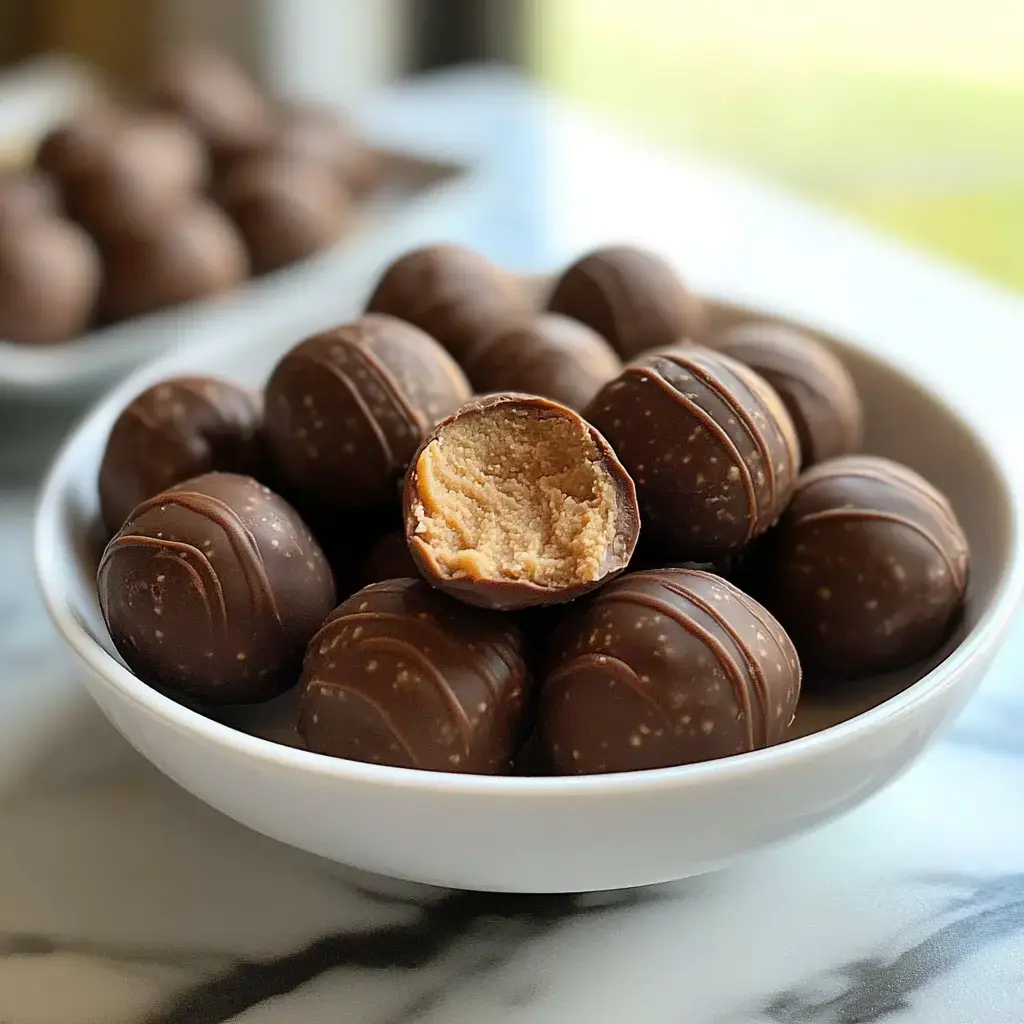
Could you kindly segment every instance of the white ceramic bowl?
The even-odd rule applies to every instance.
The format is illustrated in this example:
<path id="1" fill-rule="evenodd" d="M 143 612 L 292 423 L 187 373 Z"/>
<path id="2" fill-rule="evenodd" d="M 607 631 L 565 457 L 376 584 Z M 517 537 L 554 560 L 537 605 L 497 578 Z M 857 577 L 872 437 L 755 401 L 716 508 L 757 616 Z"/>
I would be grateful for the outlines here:
<path id="1" fill-rule="evenodd" d="M 514 891 L 576 891 L 638 886 L 710 871 L 738 856 L 813 828 L 855 806 L 899 775 L 974 691 L 999 646 L 1024 584 L 1021 489 L 1012 481 L 1013 459 L 937 396 L 863 350 L 838 346 L 866 398 L 869 451 L 904 460 L 948 493 L 970 539 L 973 557 L 968 613 L 959 633 L 929 667 L 861 685 L 845 704 L 831 699 L 805 703 L 792 741 L 768 750 L 699 765 L 627 774 L 573 778 L 496 778 L 421 772 L 332 759 L 237 730 L 178 705 L 137 680 L 114 654 L 98 611 L 94 585 L 97 467 L 109 427 L 121 407 L 143 386 L 172 372 L 223 372 L 257 383 L 292 339 L 278 337 L 274 342 L 183 352 L 139 372 L 108 396 L 73 433 L 50 472 L 39 506 L 35 551 L 43 594 L 58 630 L 85 668 L 85 684 L 108 717 L 141 753 L 190 792 L 256 831 L 341 863 L 376 873 L 453 887 Z M 273 735 L 257 714 L 248 727 Z"/>

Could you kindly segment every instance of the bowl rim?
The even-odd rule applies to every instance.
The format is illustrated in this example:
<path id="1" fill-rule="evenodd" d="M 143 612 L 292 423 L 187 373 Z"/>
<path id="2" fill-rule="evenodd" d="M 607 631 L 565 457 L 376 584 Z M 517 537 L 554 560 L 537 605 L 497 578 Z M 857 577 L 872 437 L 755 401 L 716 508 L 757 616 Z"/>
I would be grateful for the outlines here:
<path id="1" fill-rule="evenodd" d="M 37 579 L 47 611 L 62 639 L 96 678 L 143 713 L 202 743 L 226 748 L 233 756 L 250 758 L 279 767 L 342 782 L 459 797 L 484 796 L 501 799 L 600 798 L 740 782 L 848 747 L 883 724 L 903 720 L 950 688 L 970 664 L 998 644 L 1024 594 L 1024 489 L 1014 486 L 1010 458 L 1003 446 L 988 438 L 971 414 L 955 407 L 941 390 L 871 349 L 807 323 L 807 329 L 848 350 L 927 395 L 985 453 L 1003 488 L 1010 548 L 989 605 L 977 623 L 946 658 L 906 689 L 861 713 L 829 727 L 768 748 L 706 762 L 631 772 L 572 776 L 494 776 L 439 772 L 372 764 L 328 756 L 249 734 L 196 712 L 145 684 L 92 637 L 66 603 L 68 569 L 57 557 L 62 501 L 75 475 L 78 452 L 97 427 L 163 371 L 180 374 L 199 347 L 191 346 L 149 363 L 122 381 L 85 413 L 62 444 L 45 477 L 36 506 L 33 545 Z M 724 297 L 721 304 L 759 316 L 796 320 L 766 308 Z"/>

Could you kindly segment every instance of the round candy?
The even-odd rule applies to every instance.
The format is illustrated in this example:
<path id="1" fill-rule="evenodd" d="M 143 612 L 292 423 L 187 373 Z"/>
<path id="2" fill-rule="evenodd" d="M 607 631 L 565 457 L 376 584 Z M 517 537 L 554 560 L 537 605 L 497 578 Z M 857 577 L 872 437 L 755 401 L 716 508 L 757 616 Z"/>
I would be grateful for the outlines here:
<path id="1" fill-rule="evenodd" d="M 473 347 L 464 359 L 463 366 L 477 391 L 481 393 L 512 391 L 539 395 L 562 403 L 576 410 L 582 410 L 602 386 L 621 372 L 622 362 L 602 337 L 582 323 L 556 314 L 543 314 L 531 320 L 500 329 L 495 334 Z"/>
<path id="2" fill-rule="evenodd" d="M 639 522 L 634 485 L 605 440 L 572 409 L 535 396 L 504 394 L 479 399 L 464 406 L 435 429 L 410 466 L 404 490 L 405 534 L 413 559 L 428 583 L 471 604 L 499 610 L 565 602 L 597 587 L 625 569 L 637 543 Z"/>
<path id="3" fill-rule="evenodd" d="M 470 387 L 460 369 L 440 346 L 416 327 L 385 315 L 367 315 L 355 322 L 312 336 L 284 355 L 275 368 L 266 387 L 266 426 L 269 449 L 277 477 L 286 489 L 323 508 L 336 510 L 394 502 L 402 475 L 420 444 L 433 426 L 470 397 Z"/>
<path id="4" fill-rule="evenodd" d="M 67 186 L 82 174 L 90 171 L 109 151 L 111 142 L 124 113 L 107 103 L 100 103 L 78 113 L 72 118 L 54 127 L 42 138 L 36 151 L 35 162 L 37 168 L 63 186 Z"/>
<path id="5" fill-rule="evenodd" d="M 104 247 L 105 275 L 101 299 L 101 311 L 107 320 L 120 320 L 184 302 L 228 291 L 247 276 L 248 262 L 243 242 L 234 227 L 217 208 L 205 202 L 197 201 L 178 211 L 164 226 L 147 225 L 145 229 L 108 240 Z"/>
<path id="6" fill-rule="evenodd" d="M 921 476 L 903 465 L 874 456 L 846 456 L 819 464 L 801 476 L 788 509 L 768 540 L 764 560 L 756 566 L 765 601 L 791 634 L 806 665 L 833 676 L 857 677 L 904 667 L 932 654 L 942 644 L 963 601 L 968 578 L 968 544 L 948 500 Z"/>
<path id="7" fill-rule="evenodd" d="M 58 215 L 60 207 L 59 195 L 51 179 L 39 172 L 28 170 L 0 169 L 0 230 L 11 223 Z"/>
<path id="8" fill-rule="evenodd" d="M 100 259 L 89 236 L 74 224 L 57 218 L 43 217 L 25 222 L 14 222 L 0 228 L 0 340 L 41 344 L 65 341 L 77 336 L 88 327 L 95 307 L 100 285 Z"/>
<path id="9" fill-rule="evenodd" d="M 747 365 L 765 379 L 778 394 L 790 415 L 799 438 L 804 468 L 826 459 L 854 452 L 860 445 L 863 426 L 862 406 L 853 381 L 840 360 L 816 339 L 795 329 L 769 322 L 745 322 L 727 329 L 710 343 L 714 349 Z"/>
<path id="10" fill-rule="evenodd" d="M 285 501 L 250 477 L 226 473 L 212 473 L 187 481 L 140 504 L 105 549 L 97 575 L 101 609 L 115 647 L 138 678 L 173 695 L 213 704 L 247 703 L 270 698 L 296 684 L 305 647 L 335 604 L 334 582 L 327 561 L 303 522 Z"/>
<path id="11" fill-rule="evenodd" d="M 308 160 L 289 157 L 256 157 L 237 163 L 224 180 L 218 194 L 220 203 L 239 229 L 246 244 L 254 273 L 268 272 L 310 256 L 330 246 L 341 237 L 350 221 L 350 203 L 348 194 L 328 167 Z"/>
<path id="12" fill-rule="evenodd" d="M 310 749 L 320 753 L 362 761 L 424 770 L 488 774 L 508 773 L 523 738 L 527 673 L 519 632 L 509 619 L 470 608 L 430 590 L 422 581 L 396 579 L 366 587 L 341 604 L 311 641 L 303 667 L 298 729 Z"/>
<path id="13" fill-rule="evenodd" d="M 629 574 L 608 585 L 554 633 L 541 695 L 540 730 L 549 758 L 560 775 L 641 770 L 705 761 L 764 748 L 783 740 L 794 716 L 801 685 L 801 669 L 796 651 L 779 623 L 757 602 L 720 577 L 698 570 L 664 569 Z"/>
<path id="14" fill-rule="evenodd" d="M 596 250 L 584 256 L 566 270 L 556 282 L 548 300 L 548 309 L 585 323 L 603 336 L 624 359 L 630 359 L 646 350 L 668 346 L 699 336 L 703 330 L 703 314 L 700 300 L 688 290 L 673 267 L 657 254 L 632 246 L 613 246 Z"/>
<path id="15" fill-rule="evenodd" d="M 527 309 L 527 301 L 519 282 L 478 253 L 458 246 L 445 244 L 429 246 L 407 253 L 391 264 L 378 283 L 367 305 L 367 311 L 389 314 L 411 323 L 428 333 L 461 362 L 473 346 L 504 323 L 519 319 Z"/>
<path id="16" fill-rule="evenodd" d="M 597 394 L 583 415 L 605 436 L 636 483 L 646 538 L 658 544 L 667 560 L 717 561 L 739 551 L 773 524 L 788 501 L 800 464 L 799 447 L 791 420 L 777 395 L 755 372 L 725 356 L 694 346 L 648 354 L 636 360 Z"/>
<path id="17" fill-rule="evenodd" d="M 259 433 L 262 421 L 262 395 L 226 381 L 201 377 L 183 377 L 166 380 L 147 388 L 128 405 L 114 422 L 100 466 L 99 487 L 101 514 L 109 534 L 117 531 L 140 502 L 182 481 L 213 471 L 255 473 L 259 464 Z"/>

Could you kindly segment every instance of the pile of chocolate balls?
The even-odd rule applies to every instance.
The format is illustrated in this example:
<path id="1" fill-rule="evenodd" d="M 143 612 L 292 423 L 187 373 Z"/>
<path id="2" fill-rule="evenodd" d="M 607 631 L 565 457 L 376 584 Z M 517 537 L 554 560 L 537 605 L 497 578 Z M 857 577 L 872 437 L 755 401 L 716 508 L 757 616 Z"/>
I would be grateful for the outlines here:
<path id="1" fill-rule="evenodd" d="M 209 49 L 186 49 L 171 54 L 154 69 L 149 89 L 130 104 L 99 100 L 49 132 L 38 144 L 33 166 L 0 170 L 0 341 L 45 345 L 75 339 L 92 326 L 119 321 L 183 302 L 226 292 L 246 279 L 306 258 L 338 241 L 350 223 L 354 204 L 377 184 L 381 168 L 378 157 L 334 110 L 314 105 L 278 101 L 261 93 L 236 64 Z"/>

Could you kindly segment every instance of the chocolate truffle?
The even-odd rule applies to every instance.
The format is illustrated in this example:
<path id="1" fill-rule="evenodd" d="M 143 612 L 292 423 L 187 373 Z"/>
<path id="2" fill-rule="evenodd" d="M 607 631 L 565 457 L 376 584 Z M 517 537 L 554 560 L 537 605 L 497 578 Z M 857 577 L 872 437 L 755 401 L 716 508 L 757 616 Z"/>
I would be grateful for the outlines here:
<path id="1" fill-rule="evenodd" d="M 365 587 L 339 606 L 311 641 L 303 668 L 297 728 L 311 750 L 332 756 L 422 770 L 488 774 L 510 773 L 512 760 L 523 739 L 527 674 L 519 632 L 508 618 L 469 608 L 433 591 L 422 582 L 402 578 Z"/>
<path id="2" fill-rule="evenodd" d="M 107 103 L 100 103 L 78 113 L 70 119 L 52 129 L 42 138 L 36 151 L 35 162 L 37 168 L 62 186 L 66 186 L 93 167 L 97 161 L 108 153 L 112 138 L 124 113 Z"/>
<path id="3" fill-rule="evenodd" d="M 717 575 L 695 570 L 664 569 L 630 574 L 610 583 L 556 631 L 549 652 L 549 668 L 542 686 L 539 716 L 540 732 L 550 760 L 559 774 L 586 774 L 651 769 L 711 760 L 768 747 L 783 740 L 793 718 L 800 690 L 801 670 L 796 650 L 778 622 L 753 599 Z"/>
<path id="4" fill-rule="evenodd" d="M 657 543 L 667 561 L 693 560 L 714 562 L 738 552 L 773 523 L 786 505 L 798 472 L 799 446 L 791 420 L 777 395 L 755 372 L 727 357 L 696 346 L 647 354 L 627 366 L 622 374 L 599 392 L 583 415 L 603 433 L 635 481 L 647 540 Z"/>
<path id="5" fill-rule="evenodd" d="M 301 501 L 336 510 L 387 504 L 395 500 L 400 480 L 422 440 L 436 423 L 470 398 L 470 388 L 460 368 L 434 340 L 412 325 L 385 315 L 366 315 L 356 322 L 319 333 L 295 346 L 279 360 L 266 386 L 266 428 L 269 450 L 277 476 L 287 490 L 296 492 Z"/>
<path id="6" fill-rule="evenodd" d="M 238 228 L 245 241 L 253 271 L 257 273 L 267 272 L 308 257 L 330 246 L 341 237 L 349 223 L 351 214 L 349 196 L 332 171 L 324 165 L 297 157 L 254 157 L 238 163 L 226 177 L 218 194 L 219 201 Z"/>
<path id="7" fill-rule="evenodd" d="M 51 179 L 42 173 L 30 170 L 0 169 L 0 230 L 12 223 L 58 215 L 60 211 L 59 195 Z"/>
<path id="8" fill-rule="evenodd" d="M 139 503 L 185 480 L 216 470 L 255 475 L 259 468 L 259 433 L 262 421 L 262 395 L 232 383 L 208 377 L 182 377 L 163 381 L 143 391 L 124 409 L 113 425 L 101 463 L 98 482 L 102 517 L 109 534 L 116 532 Z"/>
<path id="9" fill-rule="evenodd" d="M 630 246 L 612 246 L 592 251 L 569 267 L 556 282 L 548 300 L 548 310 L 580 320 L 602 335 L 625 360 L 648 350 L 673 345 L 687 339 L 699 338 L 704 328 L 702 307 L 698 298 L 688 290 L 673 267 L 656 253 Z"/>
<path id="10" fill-rule="evenodd" d="M 489 338 L 474 346 L 466 356 L 463 365 L 472 384 L 481 393 L 512 391 L 539 395 L 562 403 L 578 411 L 583 409 L 601 387 L 621 372 L 621 361 L 603 338 L 583 323 L 555 314 L 543 314 L 531 320 L 501 328 Z"/>
<path id="11" fill-rule="evenodd" d="M 265 99 L 239 66 L 224 54 L 203 46 L 189 46 L 165 56 L 156 67 L 151 84 L 150 99 L 156 107 L 172 111 L 181 116 L 214 152 L 215 157 L 220 154 L 258 146 L 268 138 L 272 129 L 272 118 Z"/>
<path id="12" fill-rule="evenodd" d="M 64 341 L 77 336 L 87 328 L 94 310 L 100 285 L 100 259 L 88 235 L 74 224 L 57 218 L 43 217 L 21 223 L 16 221 L 0 228 L 0 340 L 40 344 Z"/>
<path id="13" fill-rule="evenodd" d="M 392 579 L 405 578 L 419 578 L 419 571 L 412 557 L 403 530 L 388 532 L 374 544 L 360 568 L 360 581 L 363 586 Z"/>
<path id="14" fill-rule="evenodd" d="M 206 153 L 200 141 L 182 120 L 168 114 L 151 113 L 125 116 L 110 133 L 108 144 L 96 153 L 90 165 L 65 183 L 64 196 L 68 213 L 96 236 L 102 237 L 117 233 L 158 229 L 181 207 L 187 204 L 204 187 L 207 173 Z"/>
<path id="15" fill-rule="evenodd" d="M 415 250 L 404 255 L 389 266 L 378 283 L 368 303 L 367 311 L 389 314 L 416 325 L 434 338 L 460 362 L 474 345 L 506 322 L 519 319 L 527 310 L 527 299 L 519 282 L 478 253 L 455 245 L 441 244 Z"/>
<path id="16" fill-rule="evenodd" d="M 296 684 L 305 647 L 336 603 L 332 574 L 318 545 L 290 505 L 251 477 L 213 472 L 180 484 L 140 504 L 106 547 L 97 573 L 100 607 L 116 649 L 140 679 L 175 696 L 212 704 L 250 703 L 274 696 Z"/>
<path id="17" fill-rule="evenodd" d="M 863 415 L 861 403 L 852 379 L 840 360 L 822 344 L 809 335 L 790 327 L 769 322 L 744 322 L 727 329 L 713 340 L 710 347 L 747 365 L 767 381 L 778 394 L 790 415 L 799 438 L 804 468 L 826 459 L 856 451 L 861 442 Z"/>
<path id="18" fill-rule="evenodd" d="M 179 211 L 163 226 L 150 225 L 144 230 L 118 236 L 104 244 L 105 274 L 101 298 L 101 311 L 107 320 L 123 319 L 180 303 L 225 292 L 245 278 L 248 266 L 244 245 L 235 228 L 217 208 L 205 202 L 196 201 Z"/>
<path id="19" fill-rule="evenodd" d="M 913 470 L 889 460 L 871 456 L 845 456 L 819 464 L 801 476 L 788 509 L 766 542 L 763 562 L 758 563 L 763 598 L 790 633 L 806 666 L 836 677 L 856 677 L 901 668 L 933 654 L 945 638 L 963 601 L 968 577 L 967 540 L 947 499 Z"/>
<path id="20" fill-rule="evenodd" d="M 406 479 L 404 494 L 405 532 L 410 551 L 424 578 L 432 585 L 475 606 L 509 609 L 564 602 L 595 588 L 626 569 L 640 533 L 634 484 L 606 442 L 589 424 L 569 408 L 536 396 L 505 394 L 474 400 L 437 426 L 414 459 Z"/>

